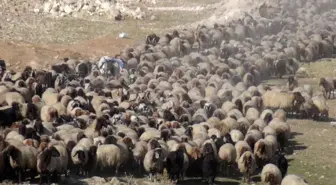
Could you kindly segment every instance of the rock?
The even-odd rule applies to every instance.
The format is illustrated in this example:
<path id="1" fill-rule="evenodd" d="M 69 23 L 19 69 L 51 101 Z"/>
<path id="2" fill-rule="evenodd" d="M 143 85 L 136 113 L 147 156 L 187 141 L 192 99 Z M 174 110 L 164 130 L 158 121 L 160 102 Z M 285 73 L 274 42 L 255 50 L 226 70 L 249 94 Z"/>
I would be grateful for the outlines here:
<path id="1" fill-rule="evenodd" d="M 308 72 L 306 68 L 302 67 L 301 67 L 297 70 L 296 75 L 298 78 L 303 78 L 308 77 Z"/>
<path id="2" fill-rule="evenodd" d="M 44 4 L 44 10 L 43 8 L 44 13 L 46 13 L 50 12 L 53 6 L 51 3 L 48 2 Z"/>
<path id="3" fill-rule="evenodd" d="M 73 9 L 68 5 L 67 4 L 64 8 L 64 12 L 67 14 L 71 14 L 73 11 Z"/>
<path id="4" fill-rule="evenodd" d="M 88 6 L 88 11 L 92 13 L 95 12 L 96 8 L 96 6 L 92 5 L 89 7 Z"/>
<path id="5" fill-rule="evenodd" d="M 151 21 L 153 21 L 157 19 L 156 16 L 152 15 L 150 18 Z"/>
<path id="6" fill-rule="evenodd" d="M 111 185 L 120 185 L 120 181 L 115 177 L 113 177 L 109 183 Z"/>
<path id="7" fill-rule="evenodd" d="M 111 5 L 110 3 L 106 2 L 105 2 L 101 4 L 101 8 L 105 11 L 108 11 L 110 9 Z"/>
<path id="8" fill-rule="evenodd" d="M 92 184 L 102 184 L 106 183 L 106 180 L 103 178 L 96 176 L 92 176 L 94 177 L 88 178 L 81 180 L 83 183 Z"/>

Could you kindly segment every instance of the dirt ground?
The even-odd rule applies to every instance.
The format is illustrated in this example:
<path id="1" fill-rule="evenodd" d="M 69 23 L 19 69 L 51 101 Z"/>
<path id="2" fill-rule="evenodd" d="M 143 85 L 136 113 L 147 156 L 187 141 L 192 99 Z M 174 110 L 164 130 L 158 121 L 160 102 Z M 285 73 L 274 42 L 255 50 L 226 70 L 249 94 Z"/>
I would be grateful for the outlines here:
<path id="1" fill-rule="evenodd" d="M 214 19 L 220 14 L 214 15 L 207 13 L 213 10 L 214 3 L 224 3 L 219 0 L 178 0 L 160 1 L 155 5 L 147 5 L 147 19 L 142 21 L 126 20 L 121 22 L 80 20 L 69 18 L 60 19 L 37 16 L 28 12 L 24 13 L 19 13 L 13 8 L 7 9 L 2 6 L 3 10 L 0 15 L 0 58 L 5 59 L 8 63 L 10 68 L 18 70 L 28 65 L 38 68 L 45 68 L 50 66 L 50 64 L 64 57 L 94 59 L 103 55 L 114 55 L 124 48 L 135 44 L 144 39 L 145 35 L 152 32 L 161 33 L 176 28 L 180 28 L 184 26 L 207 18 Z M 316 122 L 309 120 L 289 120 L 293 134 L 290 144 L 288 157 L 290 161 L 289 173 L 297 174 L 303 176 L 311 185 L 334 185 L 336 181 L 336 127 L 334 127 L 328 122 Z M 316 87 L 320 76 L 335 76 L 336 61 L 315 62 L 309 66 L 305 65 L 309 74 L 308 78 L 300 79 L 300 84 L 311 84 Z M 223 177 L 219 177 L 216 184 L 220 184 L 233 185 L 242 184 L 240 179 L 228 179 Z M 331 117 L 336 117 L 336 100 L 328 101 Z M 200 180 L 189 179 L 182 184 L 202 184 Z M 126 32 L 130 38 L 122 39 L 117 38 L 120 32 Z M 285 84 L 285 80 L 271 80 L 266 83 Z M 148 184 L 145 179 L 137 179 L 135 183 L 128 184 Z M 134 181 L 122 177 L 123 181 Z M 258 177 L 254 177 L 254 181 L 258 182 Z"/>

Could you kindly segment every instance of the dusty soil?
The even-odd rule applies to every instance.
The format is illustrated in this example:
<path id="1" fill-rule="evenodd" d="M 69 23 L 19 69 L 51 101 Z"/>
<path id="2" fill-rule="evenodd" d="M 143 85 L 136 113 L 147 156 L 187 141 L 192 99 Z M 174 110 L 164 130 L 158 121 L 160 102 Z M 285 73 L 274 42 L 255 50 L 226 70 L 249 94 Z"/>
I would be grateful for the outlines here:
<path id="1" fill-rule="evenodd" d="M 94 59 L 103 55 L 113 55 L 117 53 L 123 48 L 143 40 L 146 34 L 153 32 L 161 33 L 174 29 L 197 24 L 201 22 L 219 20 L 224 21 L 237 14 L 243 9 L 248 9 L 251 5 L 251 0 L 242 1 L 232 0 L 227 1 L 213 0 L 171 0 L 163 1 L 157 0 L 157 5 L 147 5 L 147 18 L 142 21 L 126 20 L 121 22 L 80 20 L 71 18 L 57 19 L 34 15 L 28 11 L 33 5 L 34 0 L 29 1 L 25 0 L 19 0 L 13 1 L 8 0 L 0 2 L 0 6 L 3 10 L 0 14 L 0 58 L 5 59 L 12 69 L 18 70 L 27 65 L 42 68 L 48 67 L 52 63 L 64 57 Z M 336 169 L 336 128 L 327 122 L 316 122 L 309 120 L 290 120 L 293 136 L 289 150 L 290 167 L 288 172 L 303 176 L 310 184 L 319 185 L 333 185 L 336 181 L 335 173 Z M 300 84 L 311 84 L 316 87 L 320 76 L 335 76 L 336 63 L 331 61 L 313 63 L 307 67 L 309 78 L 300 79 Z M 240 178 L 230 179 L 219 177 L 217 184 L 222 184 L 234 185 L 241 184 Z M 122 181 L 132 184 L 149 184 L 146 179 L 136 179 L 122 178 Z M 336 118 L 336 100 L 328 101 L 331 116 Z M 202 184 L 200 180 L 188 179 L 182 184 Z M 122 32 L 126 32 L 130 38 L 118 40 L 117 35 Z M 266 83 L 285 84 L 285 80 L 271 80 Z M 258 182 L 258 177 L 254 177 L 254 181 Z M 263 0 L 257 0 L 256 5 Z"/>

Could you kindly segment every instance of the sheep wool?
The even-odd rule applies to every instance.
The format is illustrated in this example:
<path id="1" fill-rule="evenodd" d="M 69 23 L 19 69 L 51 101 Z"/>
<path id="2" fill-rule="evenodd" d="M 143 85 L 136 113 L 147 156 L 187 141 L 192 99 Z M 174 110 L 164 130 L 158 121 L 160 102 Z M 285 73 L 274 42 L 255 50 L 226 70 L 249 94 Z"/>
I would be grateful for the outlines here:
<path id="1" fill-rule="evenodd" d="M 282 177 L 281 173 L 278 167 L 273 164 L 268 164 L 264 166 L 261 173 L 261 181 L 270 185 L 279 185 L 281 183 Z"/>

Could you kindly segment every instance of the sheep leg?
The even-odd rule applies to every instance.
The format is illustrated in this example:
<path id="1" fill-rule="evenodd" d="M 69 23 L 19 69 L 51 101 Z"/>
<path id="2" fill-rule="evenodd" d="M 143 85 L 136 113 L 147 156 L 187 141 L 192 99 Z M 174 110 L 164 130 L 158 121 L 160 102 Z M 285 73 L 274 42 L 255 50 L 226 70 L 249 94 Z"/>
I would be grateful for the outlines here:
<path id="1" fill-rule="evenodd" d="M 152 181 L 152 173 L 149 173 L 149 180 Z"/>
<path id="2" fill-rule="evenodd" d="M 226 175 L 229 177 L 230 176 L 229 171 L 229 165 L 226 165 Z"/>
<path id="3" fill-rule="evenodd" d="M 115 175 L 117 178 L 118 175 L 119 167 L 117 166 L 115 170 Z"/>
<path id="4" fill-rule="evenodd" d="M 49 172 L 45 175 L 47 175 L 47 183 L 50 184 L 50 177 L 51 179 L 50 174 Z"/>
<path id="5" fill-rule="evenodd" d="M 22 177 L 22 173 L 20 169 L 19 168 L 17 172 L 18 174 L 18 181 L 20 185 L 21 183 Z"/>

